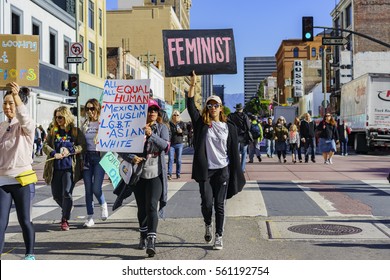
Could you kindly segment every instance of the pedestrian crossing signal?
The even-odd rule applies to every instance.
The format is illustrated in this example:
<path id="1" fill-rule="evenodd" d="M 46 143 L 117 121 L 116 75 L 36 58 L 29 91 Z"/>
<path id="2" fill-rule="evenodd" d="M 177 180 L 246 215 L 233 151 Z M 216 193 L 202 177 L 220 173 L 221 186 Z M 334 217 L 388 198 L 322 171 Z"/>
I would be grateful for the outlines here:
<path id="1" fill-rule="evenodd" d="M 69 96 L 78 96 L 79 92 L 79 74 L 69 74 L 68 79 L 68 90 Z"/>
<path id="2" fill-rule="evenodd" d="M 307 41 L 313 41 L 314 36 L 313 35 L 313 17 L 302 17 L 302 41 L 306 42 Z"/>

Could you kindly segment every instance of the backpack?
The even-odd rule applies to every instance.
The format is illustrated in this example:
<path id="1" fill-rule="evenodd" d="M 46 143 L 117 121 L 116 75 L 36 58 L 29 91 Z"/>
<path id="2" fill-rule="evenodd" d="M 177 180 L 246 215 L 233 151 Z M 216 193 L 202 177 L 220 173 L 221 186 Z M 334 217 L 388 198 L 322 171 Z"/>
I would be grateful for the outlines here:
<path id="1" fill-rule="evenodd" d="M 250 129 L 250 131 L 252 135 L 253 139 L 257 139 L 261 136 L 260 127 L 259 129 L 259 125 L 256 121 L 256 123 L 252 123 Z"/>

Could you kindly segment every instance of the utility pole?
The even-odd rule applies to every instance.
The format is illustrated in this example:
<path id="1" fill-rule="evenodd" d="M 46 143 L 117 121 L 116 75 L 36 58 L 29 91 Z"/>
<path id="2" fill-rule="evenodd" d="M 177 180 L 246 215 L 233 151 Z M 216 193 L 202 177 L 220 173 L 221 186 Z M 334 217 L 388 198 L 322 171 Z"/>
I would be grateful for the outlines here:
<path id="1" fill-rule="evenodd" d="M 322 82 L 323 98 L 324 96 L 323 103 L 323 115 L 327 114 L 326 113 L 326 88 L 327 90 L 326 83 L 326 57 L 327 53 L 326 48 L 323 48 L 322 51 Z"/>
<path id="2" fill-rule="evenodd" d="M 78 30 L 78 5 L 79 0 L 75 0 L 75 37 L 75 42 L 78 42 L 79 33 Z M 77 127 L 81 127 L 81 114 L 80 95 L 80 87 L 78 92 L 77 99 Z M 76 63 L 76 74 L 79 74 L 79 63 Z M 79 88 L 80 86 L 81 82 L 79 80 Z"/>

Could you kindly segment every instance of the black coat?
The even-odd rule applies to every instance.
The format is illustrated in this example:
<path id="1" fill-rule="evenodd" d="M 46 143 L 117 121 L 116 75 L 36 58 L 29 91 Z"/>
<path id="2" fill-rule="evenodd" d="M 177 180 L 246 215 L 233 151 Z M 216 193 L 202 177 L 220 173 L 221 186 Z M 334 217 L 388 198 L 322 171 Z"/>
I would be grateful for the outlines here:
<path id="1" fill-rule="evenodd" d="M 194 133 L 194 155 L 192 169 L 192 179 L 198 182 L 205 182 L 208 178 L 208 163 L 206 149 L 206 138 L 208 131 L 208 125 L 204 123 L 200 114 L 196 107 L 195 108 L 194 98 L 187 98 L 187 108 L 192 121 Z M 229 181 L 227 193 L 227 200 L 242 190 L 246 182 L 244 175 L 241 168 L 240 159 L 238 151 L 238 140 L 236 126 L 230 121 L 227 122 L 229 133 L 227 143 L 229 163 L 228 167 L 229 171 Z"/>

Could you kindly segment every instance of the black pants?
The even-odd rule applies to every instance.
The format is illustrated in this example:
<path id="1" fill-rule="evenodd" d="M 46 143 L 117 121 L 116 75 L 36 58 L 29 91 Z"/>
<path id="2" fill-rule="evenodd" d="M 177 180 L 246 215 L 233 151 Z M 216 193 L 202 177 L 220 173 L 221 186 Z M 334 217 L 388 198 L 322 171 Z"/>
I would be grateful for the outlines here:
<path id="1" fill-rule="evenodd" d="M 51 187 L 53 198 L 56 202 L 62 209 L 62 219 L 70 220 L 71 211 L 73 204 L 72 194 L 74 186 L 73 179 L 73 175 L 72 171 L 68 170 L 54 170 L 52 181 L 51 183 Z"/>
<path id="2" fill-rule="evenodd" d="M 212 214 L 213 202 L 214 204 L 216 229 L 216 233 L 222 237 L 224 226 L 224 211 L 228 185 L 229 181 L 229 171 L 228 167 L 221 168 L 223 169 L 208 170 L 208 180 L 204 182 L 199 182 L 201 199 L 201 209 L 205 224 L 210 225 L 212 221 Z"/>
<path id="3" fill-rule="evenodd" d="M 139 224 L 139 228 L 141 235 L 152 235 L 156 236 L 157 232 L 158 220 L 158 203 L 161 197 L 162 191 L 162 175 L 155 178 L 147 179 L 141 178 L 137 184 L 134 188 L 134 192 L 137 204 L 138 211 L 137 215 Z"/>
<path id="4" fill-rule="evenodd" d="M 12 200 L 14 201 L 15 206 L 18 220 L 20 225 L 22 229 L 23 237 L 26 249 L 26 254 L 34 254 L 35 236 L 35 231 L 32 223 L 30 217 L 30 206 L 31 202 L 30 191 L 30 186 L 28 185 L 23 187 L 18 184 L 13 185 L 5 185 L 0 187 L 0 253 L 3 252 L 5 236 L 5 232 L 8 226 L 10 210 L 11 210 Z"/>

